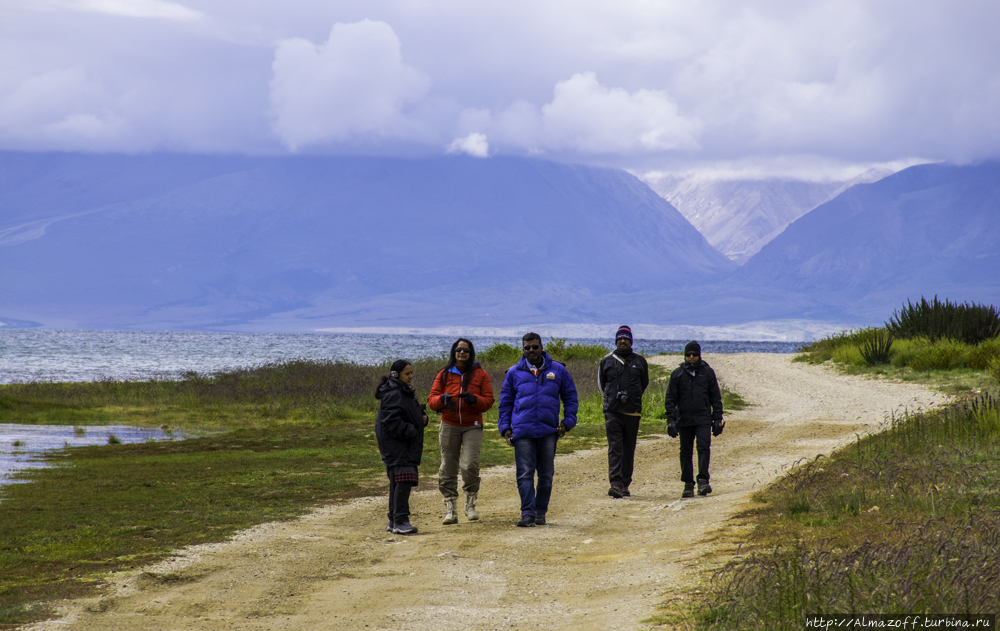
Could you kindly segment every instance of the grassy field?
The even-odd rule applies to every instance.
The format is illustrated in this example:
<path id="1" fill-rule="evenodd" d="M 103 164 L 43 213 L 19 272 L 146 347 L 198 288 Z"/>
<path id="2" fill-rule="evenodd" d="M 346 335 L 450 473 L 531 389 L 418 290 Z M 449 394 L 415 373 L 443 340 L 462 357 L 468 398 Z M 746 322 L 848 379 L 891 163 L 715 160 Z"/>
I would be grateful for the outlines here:
<path id="1" fill-rule="evenodd" d="M 55 467 L 25 471 L 21 477 L 31 482 L 0 487 L 0 627 L 11 627 L 50 615 L 46 601 L 94 593 L 102 588 L 102 572 L 144 566 L 183 546 L 224 540 L 237 531 L 262 522 L 294 518 L 313 507 L 365 495 L 383 493 L 387 485 L 374 438 L 375 386 L 388 367 L 327 362 L 292 361 L 209 376 L 190 374 L 180 381 L 112 382 L 61 384 L 31 383 L 0 386 L 0 422 L 76 425 L 129 424 L 180 429 L 196 437 L 181 441 L 104 445 L 63 450 L 48 457 Z M 576 383 L 580 395 L 579 425 L 559 443 L 559 453 L 606 446 L 601 399 L 596 387 L 597 359 L 605 349 L 556 345 Z M 663 395 L 668 374 L 657 366 L 650 366 L 652 382 L 645 396 L 640 437 L 663 432 Z M 487 416 L 481 460 L 484 466 L 513 463 L 513 452 L 495 432 L 496 407 Z M 434 432 L 438 421 L 434 414 L 425 436 L 421 487 L 433 487 L 440 457 Z M 497 395 L 513 348 L 499 348 L 483 355 Z M 423 400 L 443 359 L 416 361 L 414 386 Z M 736 394 L 725 392 L 725 405 L 737 409 L 742 403 Z"/>

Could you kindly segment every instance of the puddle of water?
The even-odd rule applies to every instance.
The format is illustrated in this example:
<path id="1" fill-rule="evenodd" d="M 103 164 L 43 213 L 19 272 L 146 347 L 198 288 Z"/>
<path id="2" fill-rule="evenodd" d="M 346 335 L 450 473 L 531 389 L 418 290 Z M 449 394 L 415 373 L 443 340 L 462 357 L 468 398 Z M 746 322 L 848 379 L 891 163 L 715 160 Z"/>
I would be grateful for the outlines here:
<path id="1" fill-rule="evenodd" d="M 45 452 L 70 447 L 108 444 L 110 436 L 114 436 L 124 444 L 148 441 L 171 440 L 185 438 L 179 431 L 169 432 L 161 429 L 119 425 L 97 426 L 80 426 L 9 424 L 0 424 L 0 485 L 23 481 L 11 478 L 17 471 L 48 466 L 48 462 L 39 457 Z"/>

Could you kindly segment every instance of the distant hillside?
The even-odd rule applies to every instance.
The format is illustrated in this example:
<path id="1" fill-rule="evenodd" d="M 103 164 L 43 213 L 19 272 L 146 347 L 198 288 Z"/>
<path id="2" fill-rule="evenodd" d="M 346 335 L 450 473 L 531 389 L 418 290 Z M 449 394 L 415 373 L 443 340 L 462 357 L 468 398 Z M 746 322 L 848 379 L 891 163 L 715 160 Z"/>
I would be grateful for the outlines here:
<path id="1" fill-rule="evenodd" d="M 718 250 L 739 264 L 745 263 L 767 243 L 783 231 L 787 225 L 820 204 L 829 200 L 855 184 L 873 182 L 893 172 L 889 169 L 871 169 L 847 182 L 815 182 L 778 178 L 734 180 L 695 175 L 683 177 L 665 176 L 646 178 L 651 187 L 680 211 L 706 238 Z"/>
<path id="2" fill-rule="evenodd" d="M 1000 161 L 971 166 L 925 165 L 911 167 L 872 184 L 856 185 L 795 221 L 734 274 L 728 287 L 770 287 L 798 297 L 814 311 L 845 314 L 862 319 L 885 318 L 906 299 L 937 295 L 955 300 L 1000 303 Z"/>
<path id="3" fill-rule="evenodd" d="M 109 328 L 308 330 L 324 326 L 388 323 L 415 326 L 536 321 L 589 322 L 597 318 L 618 320 L 618 306 L 606 296 L 657 293 L 690 285 L 709 284 L 734 269 L 674 208 L 637 179 L 625 172 L 522 159 L 453 157 L 419 160 L 323 157 L 257 158 L 0 153 L 0 320 L 16 318 L 49 326 Z"/>

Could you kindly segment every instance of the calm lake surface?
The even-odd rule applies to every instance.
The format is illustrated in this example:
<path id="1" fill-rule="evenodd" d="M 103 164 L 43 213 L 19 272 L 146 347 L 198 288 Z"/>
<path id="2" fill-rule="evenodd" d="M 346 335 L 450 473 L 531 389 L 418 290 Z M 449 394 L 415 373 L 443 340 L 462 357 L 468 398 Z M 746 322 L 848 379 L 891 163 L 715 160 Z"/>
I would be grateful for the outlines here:
<path id="1" fill-rule="evenodd" d="M 190 332 L 67 331 L 40 329 L 0 329 L 0 383 L 36 381 L 90 381 L 98 379 L 136 380 L 175 378 L 185 371 L 207 373 L 298 358 L 349 361 L 366 364 L 376 364 L 397 359 L 439 356 L 448 351 L 455 337 L 424 335 L 330 334 L 293 334 Z M 701 345 L 704 353 L 733 353 L 746 352 L 795 353 L 802 342 L 705 341 Z M 659 340 L 637 339 L 633 347 L 643 353 L 681 352 L 688 340 Z M 478 351 L 498 342 L 519 345 L 520 337 L 470 337 Z M 568 338 L 567 343 L 601 344 L 610 347 L 611 339 Z"/>

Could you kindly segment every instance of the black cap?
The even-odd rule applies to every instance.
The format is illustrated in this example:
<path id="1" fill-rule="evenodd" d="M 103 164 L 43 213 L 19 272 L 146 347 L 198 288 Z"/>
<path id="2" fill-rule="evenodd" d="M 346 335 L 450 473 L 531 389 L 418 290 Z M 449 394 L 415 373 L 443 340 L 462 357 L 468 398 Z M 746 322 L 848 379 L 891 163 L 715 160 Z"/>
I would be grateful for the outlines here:
<path id="1" fill-rule="evenodd" d="M 694 341 L 690 341 L 685 347 L 684 351 L 686 356 L 690 352 L 695 352 L 700 358 L 701 354 L 701 348 L 698 342 Z"/>

